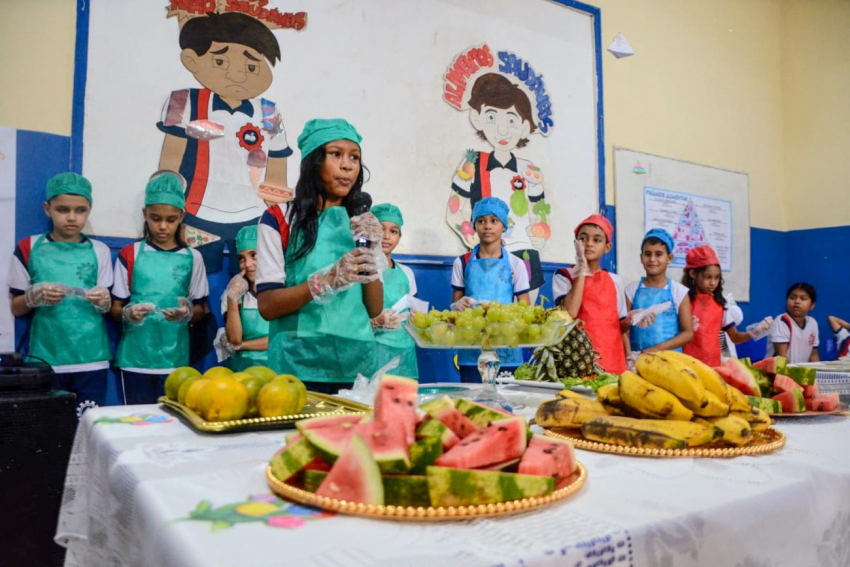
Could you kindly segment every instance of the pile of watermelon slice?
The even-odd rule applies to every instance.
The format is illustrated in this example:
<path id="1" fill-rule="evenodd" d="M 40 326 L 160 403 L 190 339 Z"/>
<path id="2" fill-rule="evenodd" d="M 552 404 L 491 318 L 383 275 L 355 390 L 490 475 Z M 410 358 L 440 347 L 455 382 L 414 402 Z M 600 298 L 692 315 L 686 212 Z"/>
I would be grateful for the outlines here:
<path id="1" fill-rule="evenodd" d="M 463 399 L 453 400 L 446 396 L 418 406 L 418 382 L 386 374 L 381 380 L 372 413 L 365 415 L 338 415 L 302 420 L 295 425 L 299 431 L 288 436 L 287 443 L 271 460 L 272 472 L 277 479 L 323 496 L 343 501 L 367 504 L 421 507 L 459 506 L 487 504 L 545 495 L 570 482 L 577 470 L 573 444 L 531 434 L 524 419 Z"/>
<path id="2" fill-rule="evenodd" d="M 728 384 L 735 387 L 748 396 L 752 405 L 761 409 L 769 414 L 790 413 L 800 413 L 808 411 L 829 412 L 839 408 L 839 393 L 819 393 L 816 380 L 817 372 L 811 368 L 788 366 L 785 357 L 775 356 L 753 364 L 747 359 L 729 359 L 722 366 L 715 368 Z"/>

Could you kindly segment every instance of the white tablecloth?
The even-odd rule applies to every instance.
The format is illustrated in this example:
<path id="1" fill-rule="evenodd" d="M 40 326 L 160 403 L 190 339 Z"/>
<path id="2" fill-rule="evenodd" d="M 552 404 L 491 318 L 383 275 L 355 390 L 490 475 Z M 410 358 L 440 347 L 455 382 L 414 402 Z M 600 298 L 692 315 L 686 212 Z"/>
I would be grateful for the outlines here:
<path id="1" fill-rule="evenodd" d="M 263 475 L 267 462 L 283 442 L 286 431 L 221 435 L 199 434 L 159 406 L 102 407 L 86 413 L 76 435 L 56 540 L 68 548 L 67 565 L 118 565 L 274 565 L 323 566 L 385 565 L 426 567 L 511 565 L 654 566 L 716 565 L 749 567 L 789 565 L 850 566 L 850 420 L 845 417 L 789 418 L 776 424 L 789 437 L 786 447 L 771 455 L 730 459 L 645 459 L 577 451 L 589 474 L 588 482 L 576 496 L 546 509 L 512 517 L 449 523 L 400 523 L 331 515 L 282 502 L 270 494 Z M 552 396 L 549 392 L 525 397 L 532 404 Z"/>

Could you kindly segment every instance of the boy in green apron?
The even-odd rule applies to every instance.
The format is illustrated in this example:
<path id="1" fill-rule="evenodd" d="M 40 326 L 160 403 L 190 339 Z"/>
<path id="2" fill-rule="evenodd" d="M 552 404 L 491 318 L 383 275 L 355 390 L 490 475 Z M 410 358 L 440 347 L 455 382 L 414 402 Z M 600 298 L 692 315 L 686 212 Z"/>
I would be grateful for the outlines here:
<path id="1" fill-rule="evenodd" d="M 258 311 L 256 290 L 257 244 L 257 225 L 241 228 L 236 237 L 236 247 L 240 273 L 235 275 L 231 280 L 222 296 L 222 312 L 225 318 L 225 334 L 227 350 L 233 352 L 228 360 L 228 367 L 237 372 L 255 365 L 267 365 L 269 322 L 262 318 Z"/>
<path id="2" fill-rule="evenodd" d="M 164 382 L 169 373 L 178 367 L 189 365 L 189 323 L 202 319 L 204 304 L 209 292 L 203 260 L 197 251 L 186 247 L 179 237 L 185 209 L 183 182 L 177 174 L 166 172 L 151 179 L 146 186 L 143 214 L 145 225 L 145 239 L 122 248 L 115 264 L 112 315 L 116 320 L 123 320 L 123 331 L 117 354 L 117 365 L 120 369 L 124 403 L 129 404 L 155 403 L 158 397 L 164 394 Z"/>
<path id="3" fill-rule="evenodd" d="M 81 233 L 91 211 L 92 189 L 89 180 L 75 173 L 69 172 L 56 175 L 48 181 L 44 209 L 52 224 L 50 233 L 27 237 L 18 243 L 11 265 L 8 281 L 12 313 L 19 318 L 33 313 L 29 339 L 29 354 L 50 364 L 57 375 L 59 388 L 76 393 L 78 418 L 89 408 L 104 405 L 107 391 L 107 370 L 112 356 L 103 319 L 111 304 L 110 288 L 113 282 L 110 251 L 106 245 Z"/>
<path id="4" fill-rule="evenodd" d="M 400 357 L 399 366 L 392 370 L 391 374 L 418 379 L 418 370 L 415 343 L 410 335 L 401 327 L 401 323 L 407 319 L 409 308 L 406 302 L 407 298 L 416 296 L 417 288 L 413 272 L 410 268 L 393 260 L 392 253 L 400 241 L 403 218 L 401 211 L 396 206 L 387 203 L 374 206 L 371 211 L 380 222 L 383 228 L 382 250 L 390 266 L 382 272 L 384 291 L 383 312 L 372 320 L 377 346 L 377 363 L 382 366 L 396 356 Z"/>
<path id="5" fill-rule="evenodd" d="M 358 373 L 369 376 L 375 371 L 375 342 L 370 320 L 383 310 L 383 291 L 378 264 L 384 260 L 379 245 L 383 228 L 371 212 L 350 217 L 346 207 L 362 187 L 365 167 L 361 165 L 360 135 L 352 125 L 341 119 L 315 119 L 308 122 L 297 141 L 303 160 L 295 198 L 285 209 L 280 205 L 271 206 L 264 214 L 258 228 L 258 259 L 257 276 L 258 306 L 263 317 L 270 321 L 269 344 L 269 366 L 278 373 L 291 373 L 306 383 L 310 390 L 333 393 L 353 383 Z M 365 236 L 374 246 L 355 248 L 354 234 Z"/>

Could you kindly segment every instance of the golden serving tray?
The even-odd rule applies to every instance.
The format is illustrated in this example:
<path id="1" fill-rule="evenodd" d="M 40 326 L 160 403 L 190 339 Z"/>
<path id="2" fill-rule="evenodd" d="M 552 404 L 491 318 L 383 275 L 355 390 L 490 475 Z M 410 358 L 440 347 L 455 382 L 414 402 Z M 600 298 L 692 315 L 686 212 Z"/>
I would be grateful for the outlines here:
<path id="1" fill-rule="evenodd" d="M 725 458 L 748 455 L 749 456 L 769 453 L 779 449 L 785 445 L 786 437 L 781 431 L 771 428 L 754 435 L 754 439 L 749 444 L 739 447 L 718 443 L 714 443 L 696 447 L 681 449 L 655 449 L 618 445 L 588 440 L 584 438 L 579 429 L 557 428 L 543 428 L 545 435 L 558 439 L 571 441 L 577 448 L 597 452 L 633 456 L 668 458 L 688 457 L 693 458 Z"/>
<path id="2" fill-rule="evenodd" d="M 347 502 L 320 496 L 280 481 L 273 474 L 270 465 L 266 470 L 267 481 L 271 490 L 283 498 L 297 503 L 343 514 L 378 519 L 401 521 L 451 521 L 485 517 L 504 516 L 528 511 L 555 503 L 572 495 L 582 487 L 587 477 L 587 471 L 581 463 L 577 461 L 576 470 L 568 480 L 552 493 L 541 497 L 534 497 L 493 504 L 450 507 L 412 507 L 373 505 Z"/>
<path id="3" fill-rule="evenodd" d="M 362 414 L 371 411 L 371 407 L 360 403 L 329 395 L 307 391 L 307 403 L 301 412 L 297 414 L 272 417 L 262 417 L 216 422 L 207 421 L 193 410 L 164 396 L 159 397 L 158 401 L 184 418 L 197 430 L 209 433 L 227 433 L 241 431 L 292 427 L 299 420 L 316 417 L 343 414 Z"/>

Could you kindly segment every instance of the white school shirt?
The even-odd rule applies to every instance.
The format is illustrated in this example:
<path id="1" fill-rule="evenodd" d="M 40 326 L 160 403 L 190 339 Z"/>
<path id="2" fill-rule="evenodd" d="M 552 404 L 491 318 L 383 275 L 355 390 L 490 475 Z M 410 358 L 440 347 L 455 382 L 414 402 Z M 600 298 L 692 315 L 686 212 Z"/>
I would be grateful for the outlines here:
<path id="1" fill-rule="evenodd" d="M 529 292 L 530 288 L 528 274 L 524 261 L 503 248 L 502 253 L 508 255 L 512 276 L 513 291 L 515 297 Z M 465 292 L 464 273 L 465 266 L 463 262 L 463 256 L 455 259 L 452 270 L 451 281 L 451 285 L 453 289 Z"/>
<path id="2" fill-rule="evenodd" d="M 679 282 L 671 281 L 671 292 L 677 312 L 683 300 L 688 294 L 688 288 Z M 624 290 L 625 295 L 631 304 L 634 305 L 634 297 L 636 292 L 639 287 L 648 288 L 639 281 L 638 281 L 630 284 Z M 652 289 L 661 289 L 659 288 L 649 288 Z"/>
<path id="3" fill-rule="evenodd" d="M 8 291 L 11 296 L 23 295 L 32 282 L 28 269 L 29 258 L 33 247 L 42 235 L 38 234 L 25 238 L 17 244 L 10 265 L 8 279 Z M 107 245 L 97 240 L 89 238 L 83 235 L 83 239 L 91 241 L 98 265 L 97 286 L 109 289 L 113 287 L 113 273 L 111 267 L 111 252 Z M 89 363 L 53 366 L 54 372 L 60 373 L 84 372 L 108 368 L 110 361 L 98 361 Z M 47 234 L 44 240 L 52 242 L 52 238 Z"/>
<path id="4" fill-rule="evenodd" d="M 561 269 L 554 274 L 552 285 L 556 305 L 559 305 L 564 297 L 569 293 L 573 286 L 571 280 L 562 272 L 565 270 Z M 623 318 L 627 316 L 628 312 L 625 298 L 624 287 L 621 279 L 617 274 L 605 271 L 612 280 L 615 286 L 617 295 L 617 311 L 619 318 Z M 574 280 L 577 276 L 577 271 L 574 265 L 566 269 Z"/>
<path id="5" fill-rule="evenodd" d="M 115 262 L 114 271 L 114 284 L 112 290 L 113 299 L 124 301 L 125 305 L 132 301 L 130 290 L 130 283 L 132 279 L 132 270 L 138 255 L 141 242 L 136 242 L 123 248 Z M 187 298 L 195 304 L 203 303 L 209 295 L 209 289 L 203 260 L 199 252 L 191 248 L 179 247 L 166 252 L 178 254 L 191 254 L 193 261 L 192 271 Z M 132 368 L 128 367 L 121 370 L 143 374 L 161 374 L 169 372 L 174 369 L 162 369 Z M 163 251 L 155 245 L 145 242 L 145 251 Z"/>
<path id="6" fill-rule="evenodd" d="M 414 274 L 411 268 L 394 260 L 395 266 L 402 270 L 403 273 L 407 276 L 409 283 L 409 291 L 408 295 L 412 297 L 416 297 L 418 292 Z"/>
<path id="7" fill-rule="evenodd" d="M 800 363 L 809 361 L 813 349 L 819 346 L 819 334 L 817 322 L 814 318 L 807 316 L 804 327 L 800 327 L 786 312 L 776 317 L 770 332 L 768 340 L 767 357 L 775 356 L 774 343 L 788 343 L 788 352 L 786 356 L 789 363 Z"/>
<path id="8" fill-rule="evenodd" d="M 163 108 L 161 120 L 156 126 L 163 132 L 186 139 L 187 144 L 180 171 L 187 180 L 187 211 L 204 220 L 221 223 L 237 223 L 259 218 L 267 207 L 257 193 L 257 188 L 264 178 L 266 167 L 248 163 L 248 154 L 253 150 L 260 150 L 269 158 L 287 157 L 292 154 L 284 130 L 272 137 L 269 131 L 263 129 L 265 105 L 267 117 L 276 113 L 275 103 L 264 99 L 245 99 L 237 109 L 232 109 L 217 95 L 206 89 L 186 89 L 172 92 Z M 201 116 L 199 101 L 207 98 L 202 110 L 206 111 L 207 119 L 224 127 L 224 136 L 202 143 L 186 133 L 187 125 Z M 208 152 L 202 151 L 206 145 Z"/>

